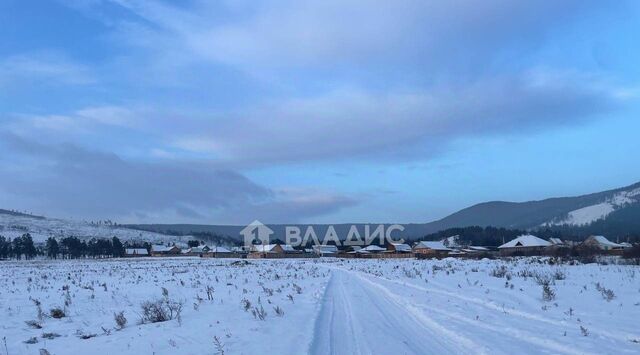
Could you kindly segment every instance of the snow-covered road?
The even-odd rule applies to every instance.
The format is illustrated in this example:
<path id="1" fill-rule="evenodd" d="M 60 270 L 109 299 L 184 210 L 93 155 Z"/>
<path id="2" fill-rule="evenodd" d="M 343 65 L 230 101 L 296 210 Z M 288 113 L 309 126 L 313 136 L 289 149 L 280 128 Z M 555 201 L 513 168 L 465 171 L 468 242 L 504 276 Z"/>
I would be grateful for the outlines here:
<path id="1" fill-rule="evenodd" d="M 324 266 L 331 270 L 331 276 L 327 285 L 315 326 L 314 336 L 309 353 L 316 354 L 508 354 L 515 352 L 523 354 L 561 354 L 634 353 L 637 349 L 632 340 L 637 338 L 637 333 L 624 326 L 611 330 L 601 324 L 583 321 L 564 312 L 560 318 L 550 307 L 559 308 L 558 303 L 547 304 L 519 289 L 503 286 L 486 288 L 481 284 L 467 282 L 465 286 L 452 282 L 453 274 L 446 277 L 443 282 L 435 278 L 386 278 L 389 268 L 381 274 L 362 268 L 363 264 L 345 263 Z M 576 334 L 582 324 L 590 336 Z M 602 344 L 608 344 L 608 351 L 603 351 Z M 484 279 L 488 283 L 494 279 Z"/>
<path id="2" fill-rule="evenodd" d="M 316 322 L 315 337 L 310 350 L 312 354 L 430 354 L 469 353 L 472 349 L 466 346 L 469 342 L 448 331 L 422 314 L 411 309 L 377 285 L 350 272 L 338 269 L 333 269 L 331 278 L 327 287 L 320 314 Z"/>

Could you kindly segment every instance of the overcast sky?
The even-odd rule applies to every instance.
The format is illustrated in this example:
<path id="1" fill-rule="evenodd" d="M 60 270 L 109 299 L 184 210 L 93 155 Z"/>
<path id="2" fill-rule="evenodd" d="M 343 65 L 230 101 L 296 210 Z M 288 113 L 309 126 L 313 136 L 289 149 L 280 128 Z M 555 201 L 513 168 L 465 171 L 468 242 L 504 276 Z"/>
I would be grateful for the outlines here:
<path id="1" fill-rule="evenodd" d="M 428 222 L 480 201 L 495 200 L 521 201 L 593 192 L 640 182 L 640 44 L 640 1 L 554 1 L 470 0 L 362 1 L 354 0 L 293 1 L 5 0 L 0 3 L 0 208 L 24 210 L 55 217 L 115 220 L 119 222 L 241 224 L 257 219 L 269 223 Z"/>

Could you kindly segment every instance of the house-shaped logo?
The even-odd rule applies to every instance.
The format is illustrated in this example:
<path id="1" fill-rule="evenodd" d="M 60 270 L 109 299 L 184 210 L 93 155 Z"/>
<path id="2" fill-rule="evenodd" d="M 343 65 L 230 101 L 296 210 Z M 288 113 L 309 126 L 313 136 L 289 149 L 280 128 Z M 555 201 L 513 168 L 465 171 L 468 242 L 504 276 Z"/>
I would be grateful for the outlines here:
<path id="1" fill-rule="evenodd" d="M 274 233 L 273 230 L 268 227 L 259 221 L 255 220 L 244 228 L 240 232 L 244 239 L 244 246 L 250 247 L 253 245 L 260 244 L 265 245 L 269 244 L 270 235 Z"/>

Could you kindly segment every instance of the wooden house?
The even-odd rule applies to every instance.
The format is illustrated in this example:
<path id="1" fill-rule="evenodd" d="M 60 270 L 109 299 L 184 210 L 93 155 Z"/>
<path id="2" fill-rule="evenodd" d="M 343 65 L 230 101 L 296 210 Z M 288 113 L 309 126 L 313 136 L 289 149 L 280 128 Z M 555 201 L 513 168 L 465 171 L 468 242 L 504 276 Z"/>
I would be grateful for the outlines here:
<path id="1" fill-rule="evenodd" d="M 200 245 L 202 246 L 193 247 L 189 248 L 185 253 L 191 256 L 201 256 L 210 252 L 211 250 L 210 246 L 204 245 Z"/>
<path id="2" fill-rule="evenodd" d="M 400 243 L 391 243 L 387 245 L 387 250 L 388 252 L 397 253 L 411 253 L 413 252 L 411 248 L 408 244 Z"/>
<path id="3" fill-rule="evenodd" d="M 157 245 L 153 245 L 151 249 L 151 255 L 154 256 L 176 256 L 181 254 L 181 249 L 175 245 L 169 246 Z"/>
<path id="4" fill-rule="evenodd" d="M 435 257 L 439 258 L 448 256 L 448 255 L 452 250 L 444 245 L 442 241 L 420 241 L 414 245 L 413 250 L 417 258 L 422 258 Z"/>
<path id="5" fill-rule="evenodd" d="M 125 252 L 124 256 L 127 257 L 145 257 L 149 256 L 148 250 L 145 248 L 125 248 Z"/>
<path id="6" fill-rule="evenodd" d="M 545 240 L 532 235 L 522 235 L 498 247 L 501 255 L 505 256 L 528 255 L 541 255 L 545 253 L 552 244 Z"/>
<path id="7" fill-rule="evenodd" d="M 585 246 L 592 247 L 605 251 L 611 251 L 620 250 L 624 249 L 624 245 L 616 243 L 609 241 L 606 237 L 602 236 L 590 236 L 581 244 Z"/>
<path id="8" fill-rule="evenodd" d="M 318 256 L 323 257 L 333 257 L 337 255 L 339 251 L 338 250 L 337 246 L 333 245 L 314 245 L 312 248 L 314 253 Z"/>

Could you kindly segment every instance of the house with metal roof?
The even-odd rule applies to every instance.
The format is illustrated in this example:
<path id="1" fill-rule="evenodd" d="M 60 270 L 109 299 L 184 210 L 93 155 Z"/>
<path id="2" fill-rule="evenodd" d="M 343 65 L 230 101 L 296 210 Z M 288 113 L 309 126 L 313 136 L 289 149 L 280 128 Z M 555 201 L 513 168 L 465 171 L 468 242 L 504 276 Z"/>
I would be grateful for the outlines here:
<path id="1" fill-rule="evenodd" d="M 444 245 L 442 241 L 420 241 L 413 246 L 413 251 L 418 258 L 441 257 L 445 257 L 449 255 L 449 253 L 453 251 L 453 249 L 449 248 Z"/>
<path id="2" fill-rule="evenodd" d="M 548 247 L 553 246 L 550 242 L 533 235 L 528 234 L 526 235 L 522 235 L 498 247 L 501 255 L 534 255 L 543 253 Z"/>

